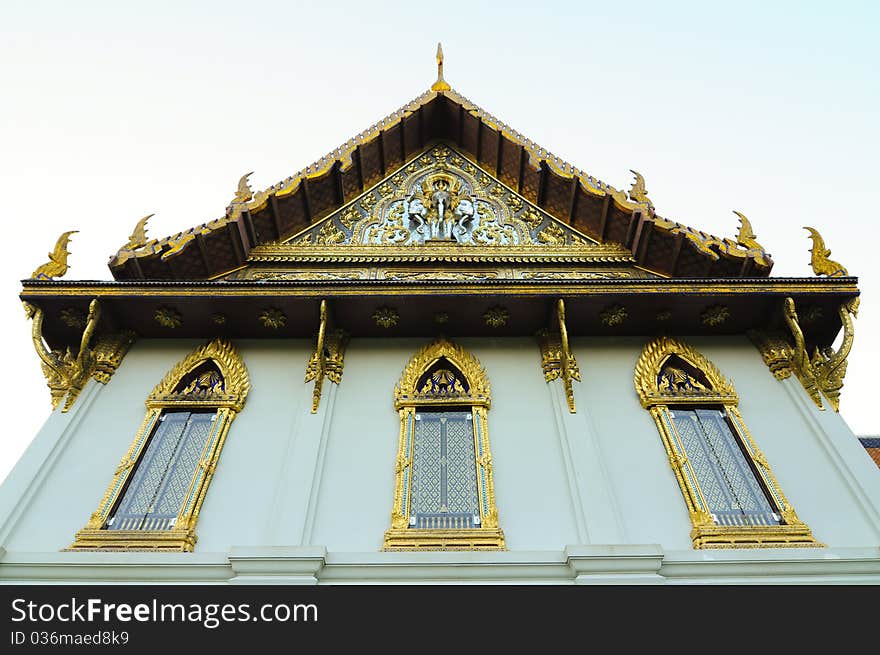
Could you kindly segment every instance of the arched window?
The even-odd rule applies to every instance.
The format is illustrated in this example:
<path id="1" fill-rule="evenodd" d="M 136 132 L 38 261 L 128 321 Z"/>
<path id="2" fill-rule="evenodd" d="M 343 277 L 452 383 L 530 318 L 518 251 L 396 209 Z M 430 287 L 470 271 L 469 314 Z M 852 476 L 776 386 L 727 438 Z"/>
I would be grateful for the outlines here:
<path id="1" fill-rule="evenodd" d="M 442 338 L 420 350 L 408 363 L 395 390 L 395 405 L 400 417 L 399 449 L 397 457 L 395 493 L 391 528 L 385 533 L 384 550 L 420 549 L 499 550 L 505 549 L 503 532 L 499 528 L 495 502 L 487 414 L 490 404 L 490 389 L 485 371 L 477 360 L 464 349 Z"/>
<path id="2" fill-rule="evenodd" d="M 217 339 L 196 349 L 170 371 L 146 400 L 147 412 L 139 432 L 119 466 L 99 506 L 69 549 L 112 549 L 192 551 L 196 541 L 195 527 L 200 509 L 231 423 L 244 404 L 250 385 L 246 368 L 230 342 Z"/>
<path id="3" fill-rule="evenodd" d="M 799 546 L 822 546 L 812 536 L 808 527 L 801 522 L 780 488 L 765 457 L 752 439 L 738 410 L 738 397 L 733 386 L 708 359 L 684 343 L 667 337 L 661 337 L 647 343 L 635 368 L 635 386 L 643 407 L 649 410 L 656 423 L 688 508 L 693 527 L 691 534 L 694 548 L 724 548 Z"/>

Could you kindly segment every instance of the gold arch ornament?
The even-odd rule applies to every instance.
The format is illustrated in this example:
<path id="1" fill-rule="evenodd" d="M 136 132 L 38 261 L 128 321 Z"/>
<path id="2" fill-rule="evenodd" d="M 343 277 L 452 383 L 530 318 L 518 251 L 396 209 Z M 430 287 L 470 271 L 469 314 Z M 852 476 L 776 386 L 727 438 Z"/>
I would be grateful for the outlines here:
<path id="1" fill-rule="evenodd" d="M 473 355 L 460 346 L 441 338 L 420 349 L 408 362 L 394 391 L 394 403 L 400 418 L 399 445 L 395 469 L 395 491 L 390 529 L 385 532 L 383 550 L 505 550 L 504 532 L 499 528 L 494 489 L 492 456 L 490 448 L 487 414 L 490 407 L 490 384 L 485 369 Z M 417 415 L 420 410 L 439 407 L 470 409 L 473 428 L 475 465 L 480 522 L 479 528 L 415 528 L 409 526 L 413 460 Z M 447 393 L 438 393 L 418 384 L 441 359 L 453 367 L 465 378 L 466 386 Z"/>
<path id="2" fill-rule="evenodd" d="M 642 406 L 651 413 L 661 437 L 671 466 L 678 481 L 693 526 L 690 534 L 694 548 L 819 547 L 823 545 L 814 539 L 808 526 L 801 521 L 782 491 L 765 456 L 752 438 L 738 409 L 738 397 L 733 385 L 711 361 L 689 345 L 676 339 L 664 336 L 653 339 L 645 346 L 635 367 L 634 384 Z M 720 525 L 716 523 L 671 413 L 677 407 L 691 408 L 695 406 L 717 408 L 722 411 L 731 430 L 758 481 L 768 492 L 768 500 L 782 520 L 781 525 Z M 680 384 L 665 384 L 671 371 L 679 375 Z M 693 379 L 686 369 L 699 374 L 699 379 Z"/>
<path id="3" fill-rule="evenodd" d="M 139 430 L 125 455 L 120 462 L 104 495 L 85 527 L 76 534 L 74 542 L 66 550 L 187 551 L 193 551 L 197 539 L 195 528 L 199 513 L 232 422 L 243 407 L 250 388 L 249 376 L 245 365 L 232 343 L 223 339 L 215 339 L 205 345 L 196 348 L 170 370 L 145 401 L 147 412 Z M 106 530 L 105 526 L 130 477 L 134 473 L 151 436 L 166 410 L 211 410 L 216 413 L 205 445 L 181 506 L 172 528 L 165 530 Z M 191 391 L 192 384 L 181 390 L 181 383 L 201 366 L 209 362 L 214 364 L 222 376 L 223 386 L 196 393 Z"/>

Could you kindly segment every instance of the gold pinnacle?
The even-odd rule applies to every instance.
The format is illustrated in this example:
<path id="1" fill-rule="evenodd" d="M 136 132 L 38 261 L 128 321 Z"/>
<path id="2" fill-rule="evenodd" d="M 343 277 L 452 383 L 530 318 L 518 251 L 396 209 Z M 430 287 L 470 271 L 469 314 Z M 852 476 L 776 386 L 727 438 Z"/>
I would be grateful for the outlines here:
<path id="1" fill-rule="evenodd" d="M 450 85 L 443 79 L 443 53 L 441 43 L 438 42 L 436 57 L 438 73 L 437 79 L 430 89 L 433 91 L 443 91 L 451 89 Z"/>

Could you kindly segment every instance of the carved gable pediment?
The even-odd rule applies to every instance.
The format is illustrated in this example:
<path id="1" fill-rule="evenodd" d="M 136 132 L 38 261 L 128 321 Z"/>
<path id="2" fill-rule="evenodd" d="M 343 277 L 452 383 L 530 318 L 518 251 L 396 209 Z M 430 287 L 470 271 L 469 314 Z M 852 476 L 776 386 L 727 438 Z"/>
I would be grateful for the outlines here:
<path id="1" fill-rule="evenodd" d="M 286 243 L 306 245 L 419 246 L 429 244 L 454 244 L 473 247 L 512 246 L 582 246 L 597 245 L 594 241 L 559 222 L 446 145 L 437 145 L 372 188 L 358 199 L 309 229 L 289 239 Z"/>
<path id="2" fill-rule="evenodd" d="M 506 279 L 595 279 L 649 277 L 647 273 L 635 267 L 632 252 L 616 244 L 600 244 L 548 214 L 447 144 L 436 144 L 324 219 L 281 243 L 258 246 L 250 254 L 248 267 L 230 275 L 230 279 L 315 280 L 391 279 L 400 280 L 444 279 L 459 280 Z"/>

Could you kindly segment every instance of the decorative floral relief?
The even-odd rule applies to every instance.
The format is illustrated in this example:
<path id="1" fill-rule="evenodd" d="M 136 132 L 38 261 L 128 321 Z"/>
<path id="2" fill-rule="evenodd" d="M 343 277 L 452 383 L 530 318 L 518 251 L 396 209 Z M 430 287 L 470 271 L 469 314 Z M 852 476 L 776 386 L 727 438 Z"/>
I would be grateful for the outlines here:
<path id="1" fill-rule="evenodd" d="M 361 244 L 366 245 L 419 245 L 434 242 L 444 242 L 475 246 L 512 246 L 542 244 L 554 246 L 570 244 L 589 245 L 572 234 L 494 179 L 445 147 L 440 146 L 415 161 L 330 219 L 296 239 L 294 243 L 321 245 Z"/>
<path id="2" fill-rule="evenodd" d="M 155 311 L 154 318 L 158 324 L 172 329 L 182 325 L 182 317 L 180 313 L 172 307 L 162 306 Z"/>
<path id="3" fill-rule="evenodd" d="M 278 329 L 282 327 L 286 324 L 286 316 L 282 310 L 273 307 L 265 309 L 259 314 L 258 318 L 266 328 L 273 329 Z"/>
<path id="4" fill-rule="evenodd" d="M 377 325 L 386 329 L 396 326 L 399 320 L 399 314 L 396 309 L 386 306 L 382 306 L 377 309 L 372 316 Z"/>
<path id="5" fill-rule="evenodd" d="M 718 304 L 718 305 L 709 306 L 701 315 L 701 319 L 703 324 L 710 327 L 720 326 L 726 322 L 730 316 L 730 312 L 727 306 Z"/>
<path id="6" fill-rule="evenodd" d="M 625 307 L 621 305 L 613 305 L 603 310 L 599 315 L 600 319 L 603 324 L 610 327 L 616 326 L 622 324 L 628 316 L 628 313 Z"/>
<path id="7" fill-rule="evenodd" d="M 503 327 L 508 321 L 509 317 L 509 313 L 507 309 L 501 306 L 493 306 L 486 311 L 483 316 L 486 325 L 490 327 Z"/>

